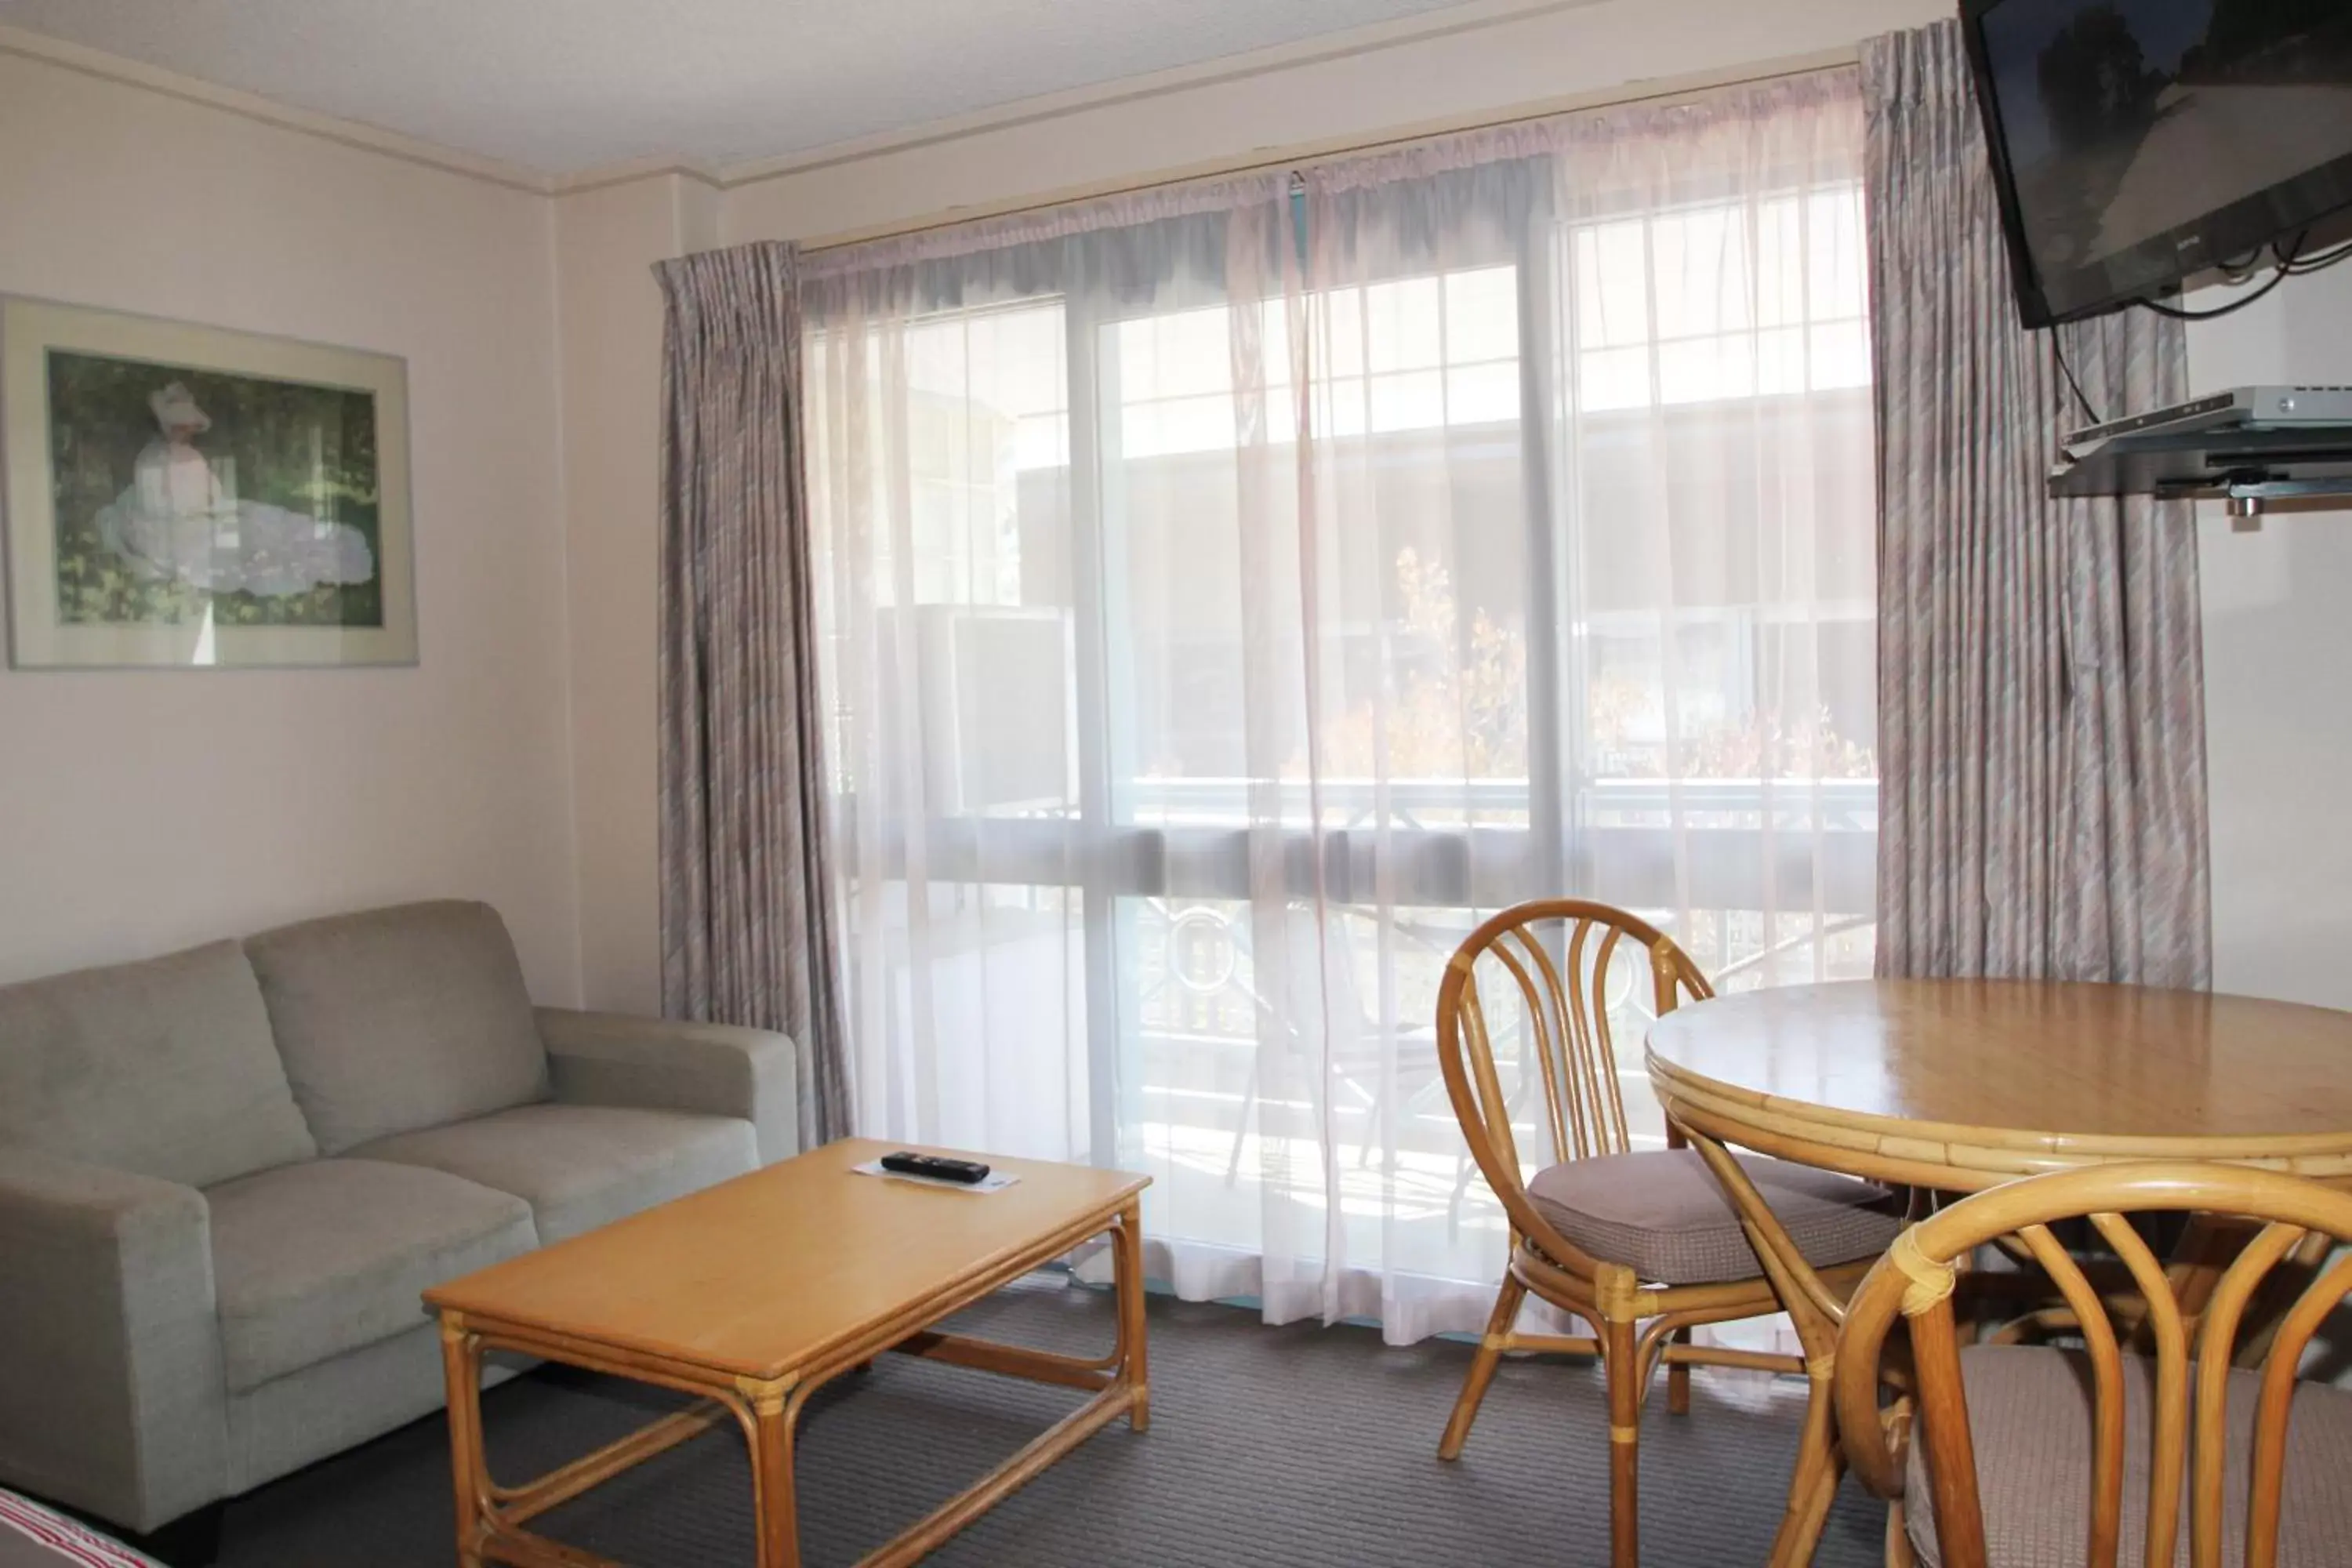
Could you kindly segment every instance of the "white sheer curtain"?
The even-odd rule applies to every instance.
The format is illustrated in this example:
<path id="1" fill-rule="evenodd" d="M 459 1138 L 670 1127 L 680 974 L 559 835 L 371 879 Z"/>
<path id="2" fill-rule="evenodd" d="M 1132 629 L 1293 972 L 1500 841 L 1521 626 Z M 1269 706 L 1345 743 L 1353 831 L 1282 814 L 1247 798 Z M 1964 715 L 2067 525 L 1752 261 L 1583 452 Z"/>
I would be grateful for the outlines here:
<path id="1" fill-rule="evenodd" d="M 1869 971 L 1872 843 L 1872 453 L 1858 187 L 1861 129 L 1852 74 L 1830 72 L 1675 105 L 1570 117 L 1280 175 L 1177 189 L 814 257 L 807 289 L 812 448 L 860 1129 L 898 1139 L 1146 1169 L 1153 1271 L 1189 1297 L 1256 1297 L 1270 1318 L 1378 1316 L 1393 1340 L 1481 1325 L 1504 1256 L 1502 1220 L 1466 1161 L 1436 1072 L 1431 1010 L 1445 955 L 1484 914 L 1521 898 L 1572 892 L 1635 907 L 1671 928 L 1727 987 Z M 1649 1106 L 1632 997 L 1620 1033 L 1629 1101 Z"/>

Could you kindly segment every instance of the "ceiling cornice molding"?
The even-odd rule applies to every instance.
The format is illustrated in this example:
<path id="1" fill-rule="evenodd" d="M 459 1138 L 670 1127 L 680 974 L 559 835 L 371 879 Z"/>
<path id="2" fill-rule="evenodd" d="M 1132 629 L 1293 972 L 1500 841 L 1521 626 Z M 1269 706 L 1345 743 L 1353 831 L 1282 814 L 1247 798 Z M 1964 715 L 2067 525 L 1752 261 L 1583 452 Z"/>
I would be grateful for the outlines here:
<path id="1" fill-rule="evenodd" d="M 14 55 L 341 144 L 530 194 L 551 195 L 556 182 L 545 172 L 495 158 L 471 153 L 377 126 L 294 107 L 274 100 L 0 23 L 0 54 Z"/>
<path id="2" fill-rule="evenodd" d="M 1603 4 L 1606 0 L 1475 0 L 1437 12 L 1328 34 L 1176 68 L 1019 100 L 962 114 L 784 154 L 709 165 L 656 157 L 594 167 L 554 181 L 561 193 L 619 184 L 653 174 L 675 173 L 699 179 L 721 191 L 772 179 L 883 157 L 979 134 L 1066 118 L 1090 110 L 1380 52 L 1417 43 L 1479 31 Z"/>
<path id="3" fill-rule="evenodd" d="M 698 182 L 723 192 L 730 184 L 723 169 L 661 154 L 591 167 L 572 174 L 552 176 L 549 187 L 552 195 L 566 195 L 582 194 L 652 178 L 675 176 Z"/>
<path id="4" fill-rule="evenodd" d="M 723 191 L 772 179 L 888 156 L 971 136 L 1066 118 L 1087 111 L 1378 53 L 1426 41 L 1477 32 L 1602 4 L 1605 0 L 1473 0 L 1443 10 L 1001 104 L 962 114 L 781 155 L 714 164 L 660 153 L 559 174 L 467 152 L 382 127 L 314 111 L 6 24 L 0 24 L 0 54 L 16 55 L 340 144 L 530 194 L 553 196 L 578 195 L 647 179 L 676 176 Z"/>

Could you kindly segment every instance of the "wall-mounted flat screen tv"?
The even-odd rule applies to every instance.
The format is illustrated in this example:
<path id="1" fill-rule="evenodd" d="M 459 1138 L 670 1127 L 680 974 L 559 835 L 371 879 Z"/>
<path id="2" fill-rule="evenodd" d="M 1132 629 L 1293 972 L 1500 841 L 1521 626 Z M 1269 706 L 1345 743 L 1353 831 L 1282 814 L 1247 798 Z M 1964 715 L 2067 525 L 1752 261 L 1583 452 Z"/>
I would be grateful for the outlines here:
<path id="1" fill-rule="evenodd" d="M 2004 212 L 2016 290 L 2027 325 L 2074 319 L 2173 290 L 2188 276 L 2253 257 L 2266 247 L 2284 255 L 2321 219 L 2352 205 L 2352 0 L 1962 0 L 1962 20 Z"/>

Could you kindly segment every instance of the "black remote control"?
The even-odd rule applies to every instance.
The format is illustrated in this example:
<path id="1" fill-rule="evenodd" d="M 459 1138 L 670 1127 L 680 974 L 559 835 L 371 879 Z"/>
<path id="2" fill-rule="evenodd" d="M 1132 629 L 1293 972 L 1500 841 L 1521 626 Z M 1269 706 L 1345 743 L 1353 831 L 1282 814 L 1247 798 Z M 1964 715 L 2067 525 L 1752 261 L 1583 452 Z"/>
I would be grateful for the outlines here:
<path id="1" fill-rule="evenodd" d="M 885 1170 L 897 1173 L 968 1184 L 978 1184 L 990 1174 L 990 1166 L 979 1163 L 902 1151 L 883 1156 L 878 1163 Z"/>

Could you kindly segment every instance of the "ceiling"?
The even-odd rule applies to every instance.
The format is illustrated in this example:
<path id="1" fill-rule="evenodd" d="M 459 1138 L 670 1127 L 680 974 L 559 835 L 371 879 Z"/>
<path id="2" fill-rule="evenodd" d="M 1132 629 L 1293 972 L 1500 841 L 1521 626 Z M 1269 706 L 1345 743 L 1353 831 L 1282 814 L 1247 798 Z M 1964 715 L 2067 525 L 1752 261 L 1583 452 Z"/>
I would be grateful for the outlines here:
<path id="1" fill-rule="evenodd" d="M 0 0 L 0 22 L 298 107 L 406 133 L 443 145 L 561 175 L 646 156 L 718 165 L 794 153 L 1046 95 L 1451 8 L 1454 0 Z"/>

